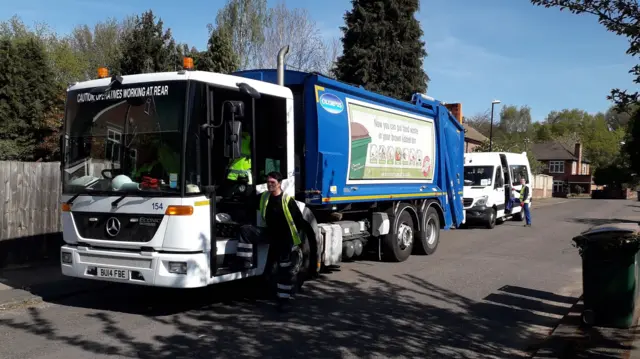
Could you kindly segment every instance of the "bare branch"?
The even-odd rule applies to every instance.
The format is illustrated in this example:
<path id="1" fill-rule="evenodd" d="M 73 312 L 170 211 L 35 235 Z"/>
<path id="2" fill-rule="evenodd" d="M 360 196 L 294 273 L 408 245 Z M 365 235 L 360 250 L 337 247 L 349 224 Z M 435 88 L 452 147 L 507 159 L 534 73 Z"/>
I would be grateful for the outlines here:
<path id="1" fill-rule="evenodd" d="M 292 9 L 288 8 L 283 0 L 273 8 L 269 9 L 264 32 L 265 40 L 260 49 L 257 59 L 258 66 L 268 68 L 275 68 L 277 64 L 277 53 L 284 45 L 289 45 L 290 49 L 287 62 L 291 67 L 301 71 L 325 71 L 326 49 L 321 33 L 315 21 L 312 20 L 310 15 L 306 9 L 296 8 Z"/>

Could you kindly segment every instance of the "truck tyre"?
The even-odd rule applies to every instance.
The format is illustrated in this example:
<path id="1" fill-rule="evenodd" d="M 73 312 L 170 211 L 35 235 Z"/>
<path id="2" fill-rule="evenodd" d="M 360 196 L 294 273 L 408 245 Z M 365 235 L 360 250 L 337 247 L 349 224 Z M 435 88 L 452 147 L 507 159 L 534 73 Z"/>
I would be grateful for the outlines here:
<path id="1" fill-rule="evenodd" d="M 301 270 L 301 276 L 305 280 L 317 278 L 319 274 L 318 261 L 319 263 L 321 252 L 318 243 L 318 239 L 321 238 L 321 233 L 316 219 L 312 211 L 306 206 L 302 212 L 304 220 L 310 224 L 315 234 L 315 238 L 309 238 L 303 233 L 300 235 L 305 239 L 302 246 L 303 258 L 303 264 Z"/>
<path id="2" fill-rule="evenodd" d="M 492 208 L 488 211 L 487 215 L 487 219 L 486 228 L 488 229 L 492 229 L 495 227 L 496 223 L 496 210 L 493 208 Z"/>
<path id="3" fill-rule="evenodd" d="M 401 203 L 398 208 L 396 215 L 389 215 L 390 222 L 390 230 L 389 234 L 385 235 L 383 239 L 384 249 L 384 256 L 388 261 L 397 262 L 403 262 L 409 257 L 413 249 L 415 238 L 415 224 L 412 215 L 408 212 L 411 206 L 405 203 Z"/>
<path id="4" fill-rule="evenodd" d="M 422 216 L 422 230 L 416 234 L 415 254 L 428 255 L 433 254 L 436 250 L 439 243 L 440 225 L 440 220 L 437 211 L 434 207 L 428 207 L 427 212 Z"/>

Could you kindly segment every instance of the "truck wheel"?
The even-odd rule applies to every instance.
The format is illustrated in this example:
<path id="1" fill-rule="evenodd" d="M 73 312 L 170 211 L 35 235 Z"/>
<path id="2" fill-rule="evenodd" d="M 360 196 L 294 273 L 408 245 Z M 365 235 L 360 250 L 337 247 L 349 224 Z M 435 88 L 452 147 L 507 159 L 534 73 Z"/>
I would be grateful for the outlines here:
<path id="1" fill-rule="evenodd" d="M 487 219 L 486 228 L 488 229 L 492 229 L 495 227 L 496 223 L 496 210 L 492 208 L 488 211 L 487 215 Z"/>
<path id="2" fill-rule="evenodd" d="M 399 208 L 397 209 L 398 215 L 394 216 L 389 216 L 391 221 L 391 229 L 390 233 L 384 236 L 383 242 L 385 246 L 385 256 L 387 260 L 395 262 L 403 262 L 409 257 L 412 251 L 414 243 L 415 225 L 412 215 L 407 211 L 411 206 L 407 204 L 400 204 Z"/>
<path id="3" fill-rule="evenodd" d="M 313 238 L 306 237 L 306 234 L 302 233 L 302 237 L 306 239 L 303 243 L 302 249 L 304 257 L 303 264 L 303 268 L 301 268 L 301 273 L 305 279 L 305 280 L 317 278 L 319 273 L 318 263 L 320 260 L 320 248 L 318 243 L 318 239 L 321 238 L 321 232 L 316 219 L 312 211 L 306 206 L 302 212 L 304 220 L 310 224 L 316 236 Z"/>
<path id="4" fill-rule="evenodd" d="M 436 209 L 430 206 L 423 218 L 422 226 L 423 230 L 417 233 L 417 238 L 415 250 L 416 254 L 427 255 L 433 254 L 436 250 L 439 243 L 440 225 L 440 220 Z"/>

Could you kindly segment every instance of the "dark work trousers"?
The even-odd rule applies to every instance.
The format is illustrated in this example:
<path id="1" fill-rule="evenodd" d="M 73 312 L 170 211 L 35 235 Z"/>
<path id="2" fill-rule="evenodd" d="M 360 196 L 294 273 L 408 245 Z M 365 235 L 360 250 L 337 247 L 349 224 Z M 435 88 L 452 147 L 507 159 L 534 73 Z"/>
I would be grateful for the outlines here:
<path id="1" fill-rule="evenodd" d="M 279 304 L 287 303 L 288 302 L 295 297 L 299 284 L 298 278 L 303 260 L 303 254 L 300 246 L 294 246 L 290 248 L 283 247 L 279 252 L 278 268 L 276 276 L 276 290 L 277 300 Z"/>
<path id="2" fill-rule="evenodd" d="M 244 225 L 239 228 L 237 239 L 238 240 L 236 256 L 238 260 L 237 265 L 241 268 L 247 269 L 257 266 L 257 245 L 264 242 L 266 239 L 264 235 L 264 229 L 262 228 L 250 225 Z"/>
<path id="3" fill-rule="evenodd" d="M 240 268 L 249 268 L 257 266 L 257 244 L 270 242 L 270 255 L 277 263 L 277 269 L 275 275 L 271 278 L 275 283 L 270 284 L 276 289 L 276 296 L 279 303 L 284 303 L 294 298 L 296 292 L 299 286 L 299 281 L 298 279 L 303 260 L 303 255 L 300 246 L 283 245 L 278 239 L 273 239 L 267 238 L 267 234 L 264 228 L 249 225 L 245 225 L 240 228 L 238 234 L 237 257 Z M 267 267 L 264 271 L 270 271 L 271 267 Z"/>

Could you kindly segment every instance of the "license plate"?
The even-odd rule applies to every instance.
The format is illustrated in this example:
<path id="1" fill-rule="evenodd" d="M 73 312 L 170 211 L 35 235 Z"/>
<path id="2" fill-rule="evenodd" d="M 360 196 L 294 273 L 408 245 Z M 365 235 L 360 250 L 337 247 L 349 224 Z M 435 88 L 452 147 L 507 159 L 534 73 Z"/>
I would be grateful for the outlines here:
<path id="1" fill-rule="evenodd" d="M 126 270 L 119 269 L 103 268 L 98 268 L 98 269 L 97 273 L 98 277 L 115 279 L 125 280 L 129 280 L 128 271 Z"/>

